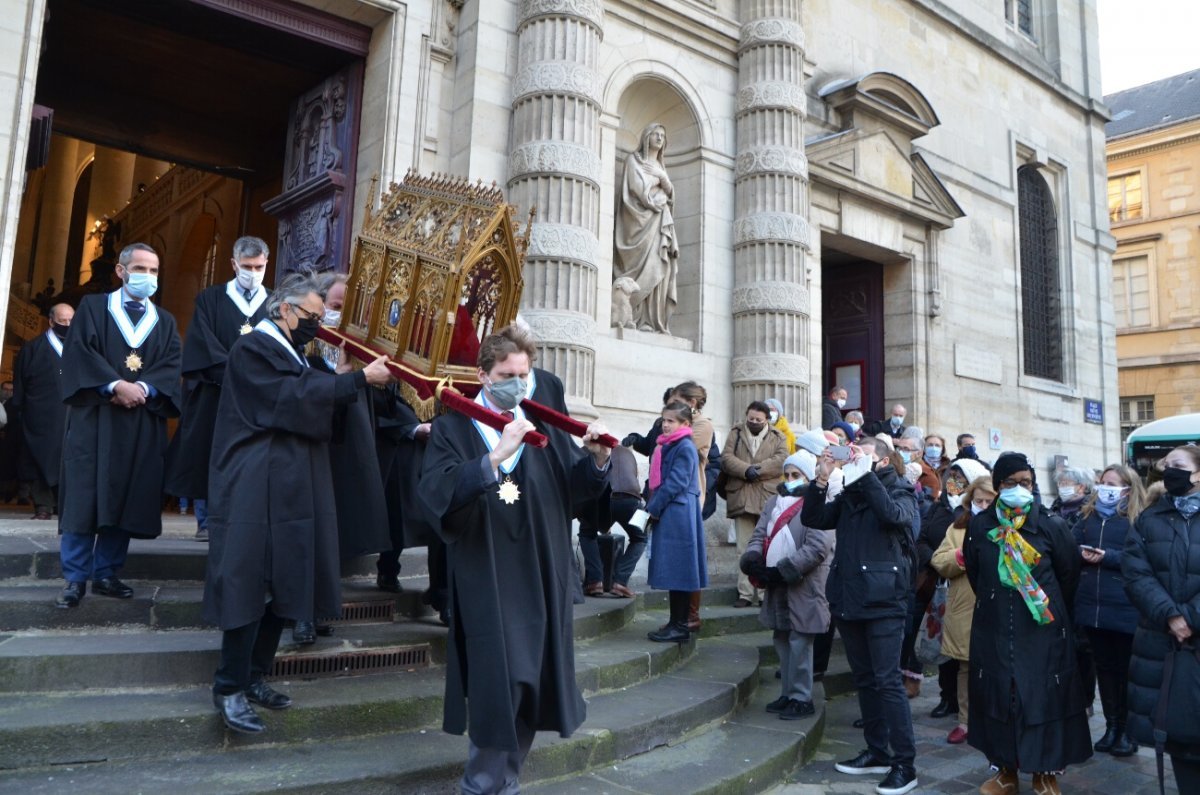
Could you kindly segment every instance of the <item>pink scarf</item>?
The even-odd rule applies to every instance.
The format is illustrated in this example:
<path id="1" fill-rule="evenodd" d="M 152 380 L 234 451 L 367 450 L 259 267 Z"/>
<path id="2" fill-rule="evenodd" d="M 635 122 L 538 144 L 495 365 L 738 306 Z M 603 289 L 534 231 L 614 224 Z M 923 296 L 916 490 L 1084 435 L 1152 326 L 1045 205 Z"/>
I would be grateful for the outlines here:
<path id="1" fill-rule="evenodd" d="M 651 457 L 649 476 L 649 487 L 652 492 L 658 488 L 662 481 L 662 452 L 665 445 L 670 444 L 683 438 L 692 436 L 692 428 L 688 426 L 682 426 L 670 434 L 660 434 L 656 441 L 656 446 Z"/>

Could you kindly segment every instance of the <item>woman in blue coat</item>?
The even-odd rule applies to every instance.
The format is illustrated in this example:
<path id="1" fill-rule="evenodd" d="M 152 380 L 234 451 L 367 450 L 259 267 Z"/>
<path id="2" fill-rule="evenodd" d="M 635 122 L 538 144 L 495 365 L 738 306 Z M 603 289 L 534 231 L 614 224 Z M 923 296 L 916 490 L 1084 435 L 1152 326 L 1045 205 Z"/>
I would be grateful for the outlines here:
<path id="1" fill-rule="evenodd" d="M 649 482 L 651 495 L 646 510 L 653 524 L 650 536 L 648 581 L 651 588 L 669 591 L 670 620 L 666 626 L 648 634 L 650 640 L 658 642 L 685 642 L 690 638 L 687 622 L 691 594 L 707 586 L 707 570 L 699 482 L 699 455 L 691 437 L 692 410 L 683 402 L 671 402 L 662 410 L 662 430 L 651 459 Z"/>

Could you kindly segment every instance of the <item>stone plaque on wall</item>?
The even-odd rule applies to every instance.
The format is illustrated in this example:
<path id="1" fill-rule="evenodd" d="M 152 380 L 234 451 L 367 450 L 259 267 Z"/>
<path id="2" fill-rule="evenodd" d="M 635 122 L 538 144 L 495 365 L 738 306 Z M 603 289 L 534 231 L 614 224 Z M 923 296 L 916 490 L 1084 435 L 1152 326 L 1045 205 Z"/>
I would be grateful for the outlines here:
<path id="1" fill-rule="evenodd" d="M 1000 356 L 985 350 L 961 344 L 956 344 L 954 362 L 956 376 L 998 384 L 1003 384 L 1003 364 Z"/>

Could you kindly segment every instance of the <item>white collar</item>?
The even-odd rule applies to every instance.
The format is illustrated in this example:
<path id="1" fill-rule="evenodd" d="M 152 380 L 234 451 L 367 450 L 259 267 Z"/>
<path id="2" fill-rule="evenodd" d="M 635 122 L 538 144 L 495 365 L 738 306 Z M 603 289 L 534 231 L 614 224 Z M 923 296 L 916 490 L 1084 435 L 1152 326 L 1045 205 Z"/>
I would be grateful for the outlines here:
<path id="1" fill-rule="evenodd" d="M 51 346 L 60 357 L 63 355 L 63 343 L 52 330 L 48 330 L 45 334 Z"/>
<path id="2" fill-rule="evenodd" d="M 259 309 L 266 299 L 268 293 L 260 284 L 249 301 L 245 299 L 242 288 L 238 285 L 236 277 L 227 283 L 226 290 L 227 295 L 244 315 L 249 318 Z"/>
<path id="3" fill-rule="evenodd" d="M 130 297 L 128 300 L 138 301 L 145 307 L 145 312 L 135 327 L 131 321 L 125 309 L 123 296 L 127 295 L 123 287 L 109 294 L 108 309 L 123 337 L 130 347 L 135 349 L 141 347 L 157 323 L 158 315 L 155 303 Z"/>
<path id="4" fill-rule="evenodd" d="M 500 440 L 501 432 L 491 427 L 473 419 L 472 423 L 482 438 L 489 451 L 494 450 Z M 526 444 L 522 443 L 514 454 L 500 464 L 499 469 L 506 474 L 510 474 L 515 468 L 525 448 Z M 479 405 L 497 412 L 502 412 L 498 408 L 491 406 L 484 396 L 484 388 L 482 384 L 480 389 L 475 398 L 475 402 Z M 515 419 L 525 419 L 525 415 L 519 403 L 512 411 Z"/>
<path id="5" fill-rule="evenodd" d="M 272 320 L 264 318 L 255 326 L 255 330 L 272 337 L 282 345 L 302 366 L 306 367 L 310 366 L 306 359 L 300 355 L 290 341 L 282 333 L 277 326 Z"/>

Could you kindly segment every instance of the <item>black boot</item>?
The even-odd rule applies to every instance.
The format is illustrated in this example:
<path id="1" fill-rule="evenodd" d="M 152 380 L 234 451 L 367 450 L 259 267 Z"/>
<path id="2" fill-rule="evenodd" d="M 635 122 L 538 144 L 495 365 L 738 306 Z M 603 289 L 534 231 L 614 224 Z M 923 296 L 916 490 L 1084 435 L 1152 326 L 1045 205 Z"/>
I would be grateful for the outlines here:
<path id="1" fill-rule="evenodd" d="M 1138 745 L 1130 739 L 1126 732 L 1123 724 L 1117 724 L 1116 729 L 1116 737 L 1108 750 L 1111 755 L 1115 757 L 1126 757 L 1134 755 L 1138 750 Z"/>
<path id="2" fill-rule="evenodd" d="M 957 712 L 957 705 L 952 703 L 943 696 L 935 708 L 931 711 L 930 716 L 933 718 L 942 718 Z"/>
<path id="3" fill-rule="evenodd" d="M 1115 742 L 1116 742 L 1120 733 L 1116 725 L 1115 721 L 1110 719 L 1107 722 L 1106 730 L 1103 737 L 1094 744 L 1094 751 L 1104 753 L 1111 752 Z"/>
<path id="4" fill-rule="evenodd" d="M 687 642 L 690 638 L 690 632 L 687 625 L 691 594 L 683 591 L 669 591 L 669 600 L 670 618 L 668 624 L 656 631 L 650 632 L 647 637 L 652 641 L 659 642 Z"/>

